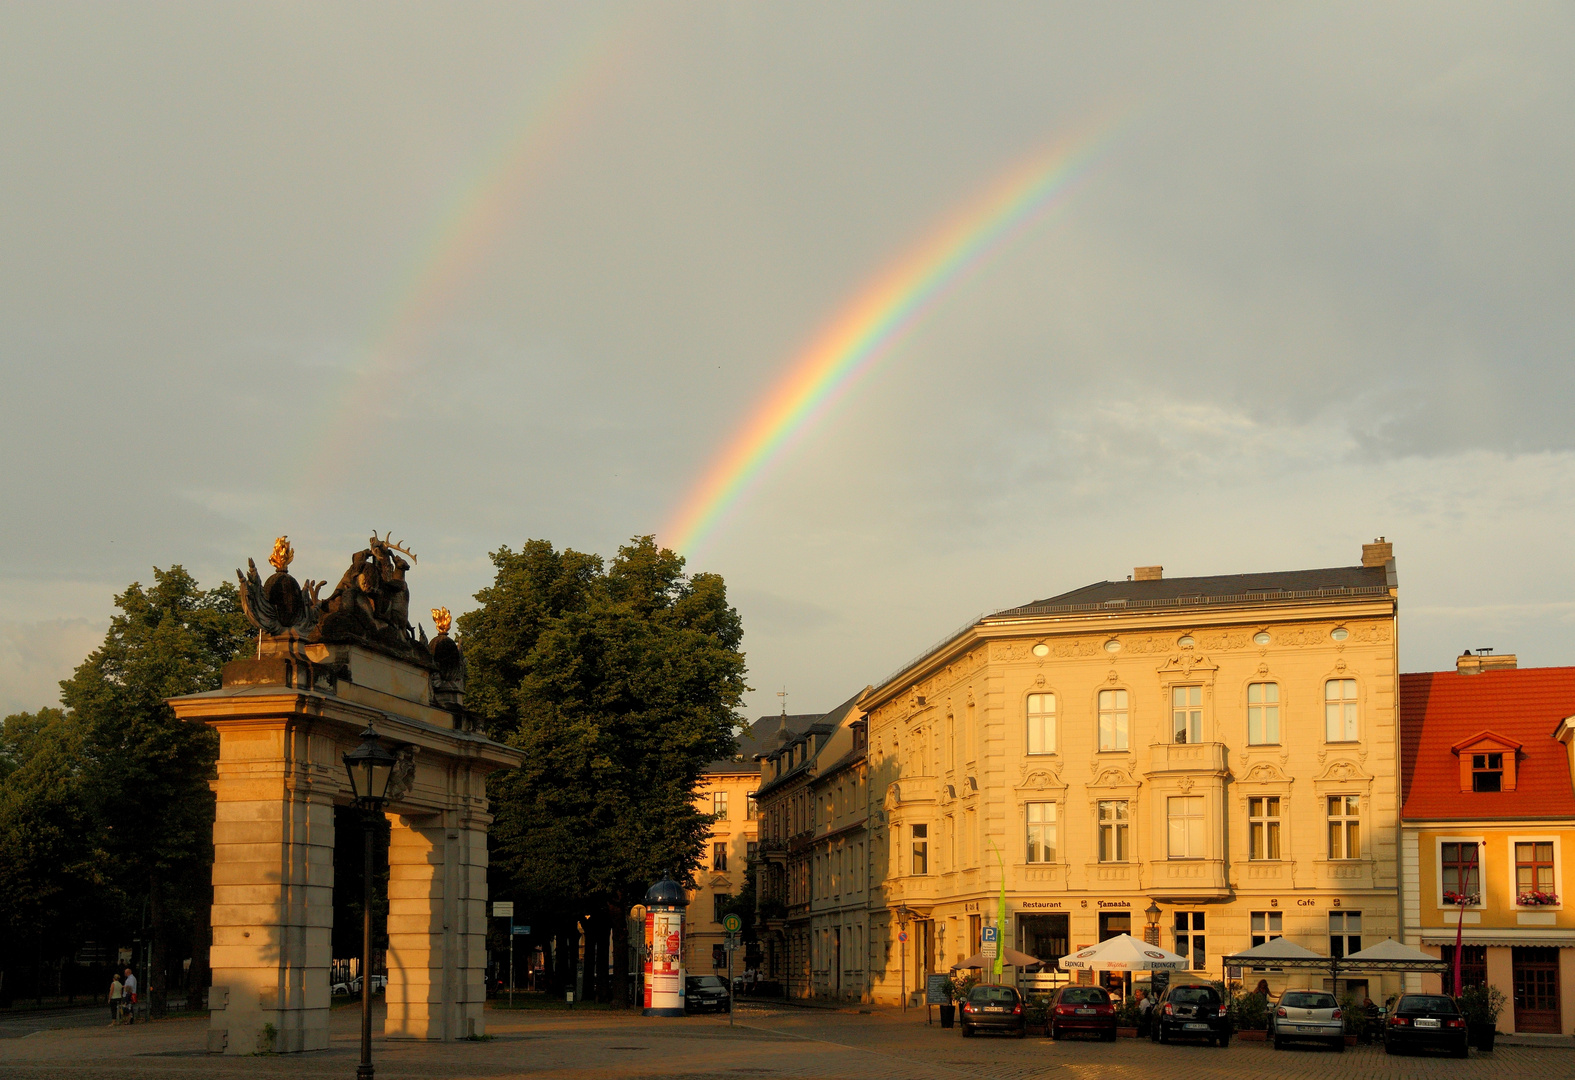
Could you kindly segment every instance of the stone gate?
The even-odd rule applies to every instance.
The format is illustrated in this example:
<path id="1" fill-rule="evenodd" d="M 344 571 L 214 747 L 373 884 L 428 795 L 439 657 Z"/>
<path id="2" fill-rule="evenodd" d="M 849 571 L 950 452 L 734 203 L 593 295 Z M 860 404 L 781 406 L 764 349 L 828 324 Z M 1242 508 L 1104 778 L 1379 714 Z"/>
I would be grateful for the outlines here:
<path id="1" fill-rule="evenodd" d="M 390 793 L 389 899 L 385 1037 L 450 1040 L 483 1034 L 488 805 L 483 784 L 488 773 L 521 764 L 521 752 L 487 739 L 463 704 L 464 663 L 443 608 L 432 612 L 438 635 L 430 640 L 408 623 L 407 550 L 374 536 L 327 599 L 318 600 L 319 582 L 300 586 L 287 570 L 293 554 L 285 537 L 275 544 L 273 576 L 262 582 L 254 565 L 241 579 L 243 608 L 259 632 L 258 656 L 225 665 L 221 689 L 170 700 L 179 718 L 215 728 L 219 735 L 214 844 L 209 1052 L 236 1054 L 324 1049 L 328 1046 L 334 874 L 334 807 L 353 801 L 341 755 L 357 746 L 368 722 L 399 759 Z"/>

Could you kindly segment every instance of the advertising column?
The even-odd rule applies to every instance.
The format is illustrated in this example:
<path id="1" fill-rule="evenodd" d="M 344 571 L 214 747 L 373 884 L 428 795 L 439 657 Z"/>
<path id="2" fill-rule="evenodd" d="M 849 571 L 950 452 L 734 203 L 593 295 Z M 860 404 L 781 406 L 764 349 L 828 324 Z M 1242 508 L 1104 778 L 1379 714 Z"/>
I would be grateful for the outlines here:
<path id="1" fill-rule="evenodd" d="M 646 896 L 649 947 L 644 1012 L 648 1016 L 682 1016 L 685 1012 L 683 977 L 683 920 L 687 899 L 681 885 L 666 876 L 652 886 Z"/>

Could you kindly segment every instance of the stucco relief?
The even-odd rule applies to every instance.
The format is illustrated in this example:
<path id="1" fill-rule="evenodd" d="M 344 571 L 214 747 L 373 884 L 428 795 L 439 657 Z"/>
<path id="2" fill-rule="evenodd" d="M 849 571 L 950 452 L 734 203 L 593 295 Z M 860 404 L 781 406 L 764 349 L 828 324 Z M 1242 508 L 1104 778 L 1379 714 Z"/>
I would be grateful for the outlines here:
<path id="1" fill-rule="evenodd" d="M 1122 653 L 1141 654 L 1150 654 L 1167 652 L 1172 647 L 1173 639 L 1169 637 L 1124 637 L 1119 639 Z"/>
<path id="2" fill-rule="evenodd" d="M 1052 788 L 1062 789 L 1066 786 L 1062 782 L 1058 773 L 1047 769 L 1036 769 L 1026 773 L 1017 786 L 1019 790 L 1044 790 Z"/>
<path id="3" fill-rule="evenodd" d="M 1390 627 L 1384 623 L 1370 623 L 1352 628 L 1349 632 L 1349 641 L 1364 643 L 1371 643 L 1386 642 L 1390 640 L 1391 634 Z"/>
<path id="4" fill-rule="evenodd" d="M 1250 636 L 1244 632 L 1224 632 L 1198 636 L 1199 647 L 1212 650 L 1244 648 L 1251 643 Z"/>
<path id="5" fill-rule="evenodd" d="M 1195 670 L 1216 671 L 1218 666 L 1212 663 L 1208 657 L 1190 652 L 1186 652 L 1169 658 L 1158 670 L 1161 675 L 1174 674 L 1178 673 L 1185 677 L 1190 677 Z"/>
<path id="6" fill-rule="evenodd" d="M 1270 762 L 1260 762 L 1251 766 L 1243 777 L 1243 782 L 1254 783 L 1289 783 L 1292 778 L 1286 775 L 1280 767 Z"/>
<path id="7" fill-rule="evenodd" d="M 1128 768 L 1116 766 L 1106 766 L 1097 770 L 1095 777 L 1088 787 L 1099 788 L 1134 787 L 1138 786 L 1138 782 Z"/>
<path id="8" fill-rule="evenodd" d="M 1322 774 L 1317 779 L 1324 782 L 1336 782 L 1372 781 L 1373 777 L 1367 773 L 1355 762 L 1341 757 L 1329 763 Z"/>
<path id="9" fill-rule="evenodd" d="M 1273 635 L 1273 643 L 1282 645 L 1305 646 L 1330 643 L 1329 628 L 1304 626 L 1276 630 Z"/>

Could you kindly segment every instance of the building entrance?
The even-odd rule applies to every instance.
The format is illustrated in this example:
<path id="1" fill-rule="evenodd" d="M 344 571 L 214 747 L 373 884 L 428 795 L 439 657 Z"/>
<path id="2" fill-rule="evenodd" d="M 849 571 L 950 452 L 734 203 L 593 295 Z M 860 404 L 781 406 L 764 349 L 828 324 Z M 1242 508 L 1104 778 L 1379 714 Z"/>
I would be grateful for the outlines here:
<path id="1" fill-rule="evenodd" d="M 1516 1032 L 1560 1034 L 1558 947 L 1514 947 L 1512 951 L 1512 974 Z"/>
<path id="2" fill-rule="evenodd" d="M 1069 952 L 1069 915 L 1065 913 L 1048 913 L 1044 914 L 1019 914 L 1018 919 L 1018 949 L 1052 966 Z"/>

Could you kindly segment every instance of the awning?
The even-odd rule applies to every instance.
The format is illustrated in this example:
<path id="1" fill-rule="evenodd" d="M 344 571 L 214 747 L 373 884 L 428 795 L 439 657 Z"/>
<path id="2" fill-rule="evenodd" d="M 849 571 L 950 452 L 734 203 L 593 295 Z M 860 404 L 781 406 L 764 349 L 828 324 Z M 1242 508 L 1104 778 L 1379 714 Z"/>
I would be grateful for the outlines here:
<path id="1" fill-rule="evenodd" d="M 1376 944 L 1346 956 L 1339 961 L 1340 971 L 1380 972 L 1403 971 L 1444 972 L 1450 969 L 1449 963 L 1413 947 L 1390 939 L 1386 939 Z"/>
<path id="2" fill-rule="evenodd" d="M 1328 969 L 1331 964 L 1331 959 L 1281 937 L 1244 951 L 1223 957 L 1224 964 L 1228 966 L 1294 968 L 1313 968 Z"/>

